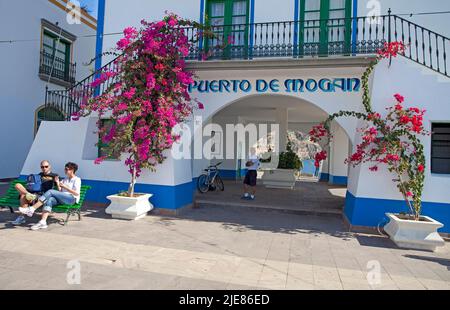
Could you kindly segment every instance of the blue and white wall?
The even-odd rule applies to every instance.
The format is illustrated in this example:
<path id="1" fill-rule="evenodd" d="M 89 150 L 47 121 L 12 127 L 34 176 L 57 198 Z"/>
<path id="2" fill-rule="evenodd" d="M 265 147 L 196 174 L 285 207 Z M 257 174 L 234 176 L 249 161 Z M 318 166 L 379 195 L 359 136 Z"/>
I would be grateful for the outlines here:
<path id="1" fill-rule="evenodd" d="M 83 13 L 83 20 L 88 21 L 77 24 L 69 24 L 66 18 L 67 14 L 65 10 L 66 4 L 63 0 L 17 0 L 13 1 L 0 1 L 0 40 L 19 40 L 15 42 L 0 44 L 0 106 L 2 111 L 0 115 L 0 158 L 0 179 L 18 177 L 28 152 L 34 140 L 35 126 L 35 111 L 44 104 L 46 82 L 39 78 L 39 70 L 42 33 L 41 18 L 45 19 L 52 23 L 58 22 L 61 28 L 77 36 L 77 40 L 73 43 L 72 57 L 72 63 L 77 63 L 77 70 L 76 79 L 79 80 L 90 75 L 93 67 L 84 65 L 94 57 L 95 45 L 95 19 Z M 48 83 L 49 89 L 63 89 L 63 87 Z M 92 36 L 87 38 L 82 36 Z"/>
<path id="2" fill-rule="evenodd" d="M 75 162 L 79 165 L 78 175 L 82 178 L 82 183 L 94 187 L 88 193 L 86 200 L 95 202 L 108 203 L 106 196 L 127 190 L 130 180 L 130 175 L 127 168 L 122 161 L 108 161 L 96 166 L 93 161 L 98 157 L 98 150 L 95 145 L 98 141 L 98 135 L 95 133 L 97 118 L 91 117 L 82 119 L 77 122 L 44 122 L 38 133 L 20 175 L 25 176 L 39 171 L 40 161 L 44 158 L 50 161 L 53 167 L 53 171 L 63 176 L 65 163 L 70 161 Z M 151 201 L 155 207 L 170 210 L 174 210 L 191 204 L 193 192 L 191 165 L 191 160 L 173 160 L 167 151 L 168 159 L 153 172 L 145 171 L 139 181 L 135 191 L 155 194 Z"/>
<path id="3" fill-rule="evenodd" d="M 450 85 L 448 79 L 443 80 L 438 74 L 411 63 L 403 57 L 393 60 L 391 68 L 388 64 L 385 60 L 376 68 L 373 80 L 372 97 L 374 110 L 383 111 L 386 106 L 393 103 L 392 94 L 401 93 L 406 97 L 406 106 L 416 106 L 427 110 L 424 122 L 427 130 L 431 131 L 431 122 L 450 122 L 450 106 L 441 100 L 450 96 Z M 394 183 L 389 181 L 395 177 L 385 170 L 374 173 L 370 172 L 367 165 L 350 170 L 349 184 L 345 214 L 352 224 L 358 226 L 376 226 L 384 220 L 384 213 L 388 211 L 407 212 L 406 206 Z M 423 196 L 423 213 L 436 219 L 444 224 L 443 232 L 450 232 L 450 195 L 448 191 L 450 187 L 450 175 L 431 174 L 431 140 L 430 135 L 422 138 L 425 149 L 427 164 L 425 186 Z"/>

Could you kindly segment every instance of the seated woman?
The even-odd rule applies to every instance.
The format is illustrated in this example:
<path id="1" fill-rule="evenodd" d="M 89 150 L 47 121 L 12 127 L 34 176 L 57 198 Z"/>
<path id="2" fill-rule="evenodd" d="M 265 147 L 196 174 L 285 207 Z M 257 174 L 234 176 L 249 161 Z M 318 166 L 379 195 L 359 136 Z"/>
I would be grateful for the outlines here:
<path id="1" fill-rule="evenodd" d="M 47 229 L 47 218 L 52 211 L 52 207 L 63 204 L 73 205 L 80 202 L 81 179 L 77 176 L 75 174 L 78 169 L 78 165 L 70 162 L 65 165 L 65 170 L 66 178 L 61 181 L 57 177 L 56 181 L 58 190 L 53 189 L 46 192 L 40 197 L 35 205 L 27 208 L 19 208 L 19 211 L 23 214 L 32 217 L 35 211 L 41 207 L 43 207 L 43 212 L 41 220 L 39 223 L 31 227 L 32 230 Z"/>

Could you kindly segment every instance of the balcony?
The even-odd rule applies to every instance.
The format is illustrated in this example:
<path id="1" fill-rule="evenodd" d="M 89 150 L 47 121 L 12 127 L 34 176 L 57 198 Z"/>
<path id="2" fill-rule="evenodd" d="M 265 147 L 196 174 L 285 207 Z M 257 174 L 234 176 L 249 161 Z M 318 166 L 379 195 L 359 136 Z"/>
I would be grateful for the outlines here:
<path id="1" fill-rule="evenodd" d="M 243 60 L 263 58 L 290 58 L 344 56 L 375 54 L 390 38 L 391 16 L 380 16 L 376 19 L 365 17 L 318 20 L 290 21 L 212 26 L 210 31 L 215 34 L 214 38 L 206 39 L 202 33 L 194 28 L 186 28 L 186 33 L 190 41 L 197 41 L 199 44 L 192 45 L 188 59 L 192 61 L 219 60 Z"/>
<path id="2" fill-rule="evenodd" d="M 42 80 L 47 81 L 68 88 L 75 84 L 76 80 L 76 64 L 73 64 L 63 59 L 56 57 L 53 55 L 42 51 L 40 55 L 39 76 Z"/>

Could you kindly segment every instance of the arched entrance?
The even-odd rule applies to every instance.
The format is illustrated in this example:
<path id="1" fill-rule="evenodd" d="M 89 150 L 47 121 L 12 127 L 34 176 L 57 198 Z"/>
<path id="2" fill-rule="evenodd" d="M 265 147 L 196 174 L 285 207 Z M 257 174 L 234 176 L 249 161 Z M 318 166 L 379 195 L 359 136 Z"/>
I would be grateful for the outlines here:
<path id="1" fill-rule="evenodd" d="M 284 151 L 287 141 L 295 140 L 299 145 L 295 149 L 303 164 L 303 169 L 299 173 L 295 188 L 291 190 L 267 188 L 261 181 L 264 173 L 271 173 L 263 166 L 263 171 L 259 173 L 258 190 L 261 198 L 251 203 L 257 206 L 278 208 L 296 211 L 304 211 L 308 209 L 313 213 L 329 213 L 341 216 L 345 203 L 346 188 L 348 177 L 348 167 L 344 162 L 351 150 L 351 144 L 346 131 L 339 123 L 333 123 L 332 130 L 335 137 L 334 142 L 327 151 L 330 155 L 330 160 L 324 163 L 320 170 L 316 171 L 313 163 L 314 153 L 322 149 L 310 143 L 308 134 L 311 128 L 327 118 L 329 114 L 310 102 L 297 97 L 282 95 L 251 95 L 225 105 L 213 114 L 205 122 L 203 128 L 216 128 L 214 133 L 217 137 L 217 128 L 222 128 L 224 132 L 220 133 L 223 150 L 221 154 L 225 157 L 193 161 L 195 178 L 210 164 L 221 162 L 220 171 L 223 179 L 227 180 L 225 192 L 196 196 L 202 201 L 212 198 L 210 202 L 242 205 L 240 198 L 242 178 L 245 174 L 245 161 L 238 155 L 244 153 L 247 157 L 250 147 L 257 147 L 257 155 L 261 156 L 273 143 L 272 138 L 268 138 L 273 132 L 271 126 L 278 126 L 280 135 L 279 142 L 280 150 Z M 238 134 L 227 130 L 229 126 L 239 126 L 249 130 L 256 127 L 258 131 L 258 138 L 256 143 L 250 144 L 250 133 L 246 131 L 243 144 L 237 137 Z M 229 146 L 233 146 L 234 159 L 226 157 Z M 266 125 L 269 134 L 260 131 L 262 125 Z M 205 131 L 208 140 L 212 135 Z M 232 145 L 230 139 L 234 140 Z"/>

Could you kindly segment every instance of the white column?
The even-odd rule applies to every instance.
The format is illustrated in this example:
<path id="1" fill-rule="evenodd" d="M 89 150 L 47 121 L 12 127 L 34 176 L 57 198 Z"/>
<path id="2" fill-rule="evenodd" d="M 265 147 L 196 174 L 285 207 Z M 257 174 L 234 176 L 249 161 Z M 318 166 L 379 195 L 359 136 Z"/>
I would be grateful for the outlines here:
<path id="1" fill-rule="evenodd" d="M 288 119 L 288 109 L 286 108 L 277 108 L 276 111 L 276 122 L 279 126 L 279 136 L 280 142 L 279 144 L 280 148 L 280 152 L 284 152 L 286 150 L 287 144 Z"/>
<path id="2" fill-rule="evenodd" d="M 348 176 L 348 166 L 345 162 L 349 155 L 349 140 L 346 134 L 342 128 L 335 123 L 333 123 L 331 128 L 333 136 L 333 140 L 330 146 L 330 172 L 329 170 L 330 177 L 329 184 L 345 184 Z"/>

